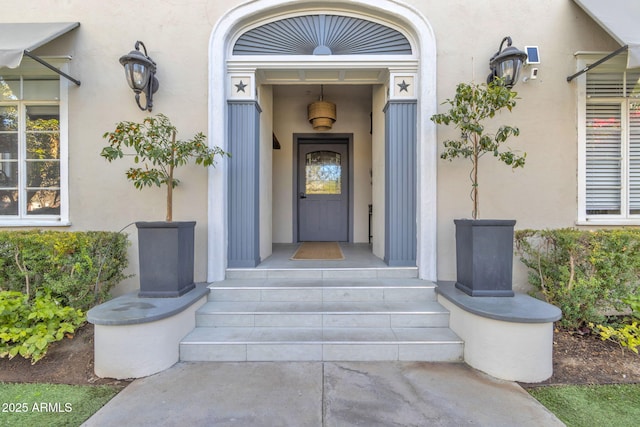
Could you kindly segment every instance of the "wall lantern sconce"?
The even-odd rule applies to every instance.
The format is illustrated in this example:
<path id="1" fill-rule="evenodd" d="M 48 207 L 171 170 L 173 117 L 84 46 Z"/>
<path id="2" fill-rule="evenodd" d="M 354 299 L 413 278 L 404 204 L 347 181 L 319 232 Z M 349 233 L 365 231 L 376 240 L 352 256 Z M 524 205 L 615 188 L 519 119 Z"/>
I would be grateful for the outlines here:
<path id="1" fill-rule="evenodd" d="M 490 60 L 489 65 L 491 72 L 487 79 L 487 83 L 491 83 L 497 78 L 502 79 L 504 86 L 511 88 L 516 84 L 520 71 L 527 56 L 527 54 L 515 47 L 512 47 L 512 39 L 507 35 L 502 41 L 498 50 Z M 503 45 L 507 41 L 507 46 L 503 51 Z"/>
<path id="2" fill-rule="evenodd" d="M 128 84 L 135 93 L 136 103 L 141 110 L 145 110 L 152 111 L 152 97 L 159 87 L 159 83 L 155 76 L 156 70 L 156 64 L 147 54 L 146 46 L 140 41 L 136 41 L 135 45 L 135 49 L 128 54 L 123 56 L 119 59 L 120 63 L 124 66 L 125 74 Z M 145 106 L 140 105 L 140 93 L 144 93 L 145 97 Z M 139 51 L 140 45 L 144 49 L 144 54 Z"/>
<path id="3" fill-rule="evenodd" d="M 323 87 L 321 84 L 321 93 L 319 101 L 317 101 L 308 105 L 308 120 L 312 125 L 314 130 L 321 131 L 330 130 L 333 124 L 336 120 L 336 104 L 329 102 L 323 100 Z"/>

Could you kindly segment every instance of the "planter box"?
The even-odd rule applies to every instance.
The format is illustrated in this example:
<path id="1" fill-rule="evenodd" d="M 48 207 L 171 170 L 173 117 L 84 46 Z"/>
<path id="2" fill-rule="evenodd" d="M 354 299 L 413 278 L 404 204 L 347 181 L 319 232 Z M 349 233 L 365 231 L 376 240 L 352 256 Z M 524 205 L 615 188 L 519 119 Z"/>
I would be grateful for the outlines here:
<path id="1" fill-rule="evenodd" d="M 140 288 L 139 297 L 178 297 L 195 288 L 194 277 L 194 235 L 195 221 L 188 222 L 137 222 L 139 250 Z"/>
<path id="2" fill-rule="evenodd" d="M 515 295 L 512 289 L 513 254 L 513 245 L 515 220 L 454 220 L 456 227 L 456 255 L 457 277 L 456 287 L 470 296 L 496 297 L 511 297 Z"/>

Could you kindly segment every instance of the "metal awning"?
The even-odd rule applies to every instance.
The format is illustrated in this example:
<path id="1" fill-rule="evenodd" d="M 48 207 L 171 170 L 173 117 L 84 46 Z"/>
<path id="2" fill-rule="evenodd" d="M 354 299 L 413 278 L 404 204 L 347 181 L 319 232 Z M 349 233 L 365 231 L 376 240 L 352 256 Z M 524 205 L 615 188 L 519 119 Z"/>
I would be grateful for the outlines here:
<path id="1" fill-rule="evenodd" d="M 601 60 L 589 66 L 566 79 L 570 82 L 574 78 L 586 72 L 590 69 L 619 54 L 628 51 L 627 68 L 636 68 L 640 67 L 640 32 L 638 28 L 638 22 L 640 22 L 640 3 L 636 0 L 573 0 L 613 38 L 619 43 L 622 47 Z"/>
<path id="2" fill-rule="evenodd" d="M 78 27 L 80 22 L 68 22 L 66 23 L 0 23 L 0 68 L 4 67 L 15 68 L 19 66 L 24 54 L 77 84 L 80 85 L 79 81 L 67 75 L 50 64 L 33 54 L 32 51 L 57 38 Z"/>

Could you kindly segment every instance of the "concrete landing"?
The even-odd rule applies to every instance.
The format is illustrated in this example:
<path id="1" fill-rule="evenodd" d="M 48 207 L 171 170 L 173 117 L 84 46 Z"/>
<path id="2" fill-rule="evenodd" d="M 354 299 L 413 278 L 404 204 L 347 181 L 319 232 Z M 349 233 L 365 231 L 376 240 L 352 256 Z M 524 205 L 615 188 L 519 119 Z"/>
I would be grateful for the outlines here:
<path id="1" fill-rule="evenodd" d="M 172 425 L 205 426 L 294 426 L 298 427 L 351 426 L 463 426 L 560 426 L 565 425 L 515 383 L 497 380 L 460 363 L 390 362 L 337 362 L 253 363 L 181 362 L 168 370 L 150 377 L 136 380 L 85 423 L 86 427 L 124 425 L 147 426 Z"/>

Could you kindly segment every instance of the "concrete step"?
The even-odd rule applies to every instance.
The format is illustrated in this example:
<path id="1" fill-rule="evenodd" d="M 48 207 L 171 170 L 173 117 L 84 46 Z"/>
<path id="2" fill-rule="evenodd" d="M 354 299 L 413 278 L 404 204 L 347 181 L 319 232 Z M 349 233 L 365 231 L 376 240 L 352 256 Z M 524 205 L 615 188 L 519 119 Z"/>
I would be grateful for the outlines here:
<path id="1" fill-rule="evenodd" d="M 418 271 L 417 267 L 385 267 L 383 268 L 291 268 L 271 269 L 249 268 L 230 268 L 226 270 L 226 278 L 229 279 L 335 279 L 359 279 L 418 278 Z"/>
<path id="2" fill-rule="evenodd" d="M 311 328 L 334 327 L 379 328 L 410 327 L 448 327 L 449 312 L 436 301 L 388 302 L 242 302 L 223 302 L 208 302 L 196 312 L 196 325 L 206 327 L 307 327 Z"/>
<path id="3" fill-rule="evenodd" d="M 197 310 L 196 317 L 196 328 L 181 341 L 180 358 L 185 361 L 381 361 L 393 360 L 414 361 L 460 361 L 463 356 L 463 342 L 449 328 L 449 311 L 436 301 L 435 284 L 412 277 L 385 278 L 340 277 L 336 278 L 288 277 L 232 278 L 210 284 L 209 301 Z"/>
<path id="4" fill-rule="evenodd" d="M 449 328 L 226 328 L 198 327 L 183 339 L 180 345 L 180 358 L 184 361 L 430 361 L 450 362 L 463 360 L 463 342 Z"/>
<path id="5" fill-rule="evenodd" d="M 210 290 L 209 301 L 269 301 L 292 302 L 325 302 L 329 301 L 342 302 L 391 302 L 432 301 L 436 300 L 435 290 L 436 286 L 433 282 L 421 280 L 414 278 L 382 279 L 277 279 L 229 279 L 213 283 L 209 286 Z"/>

